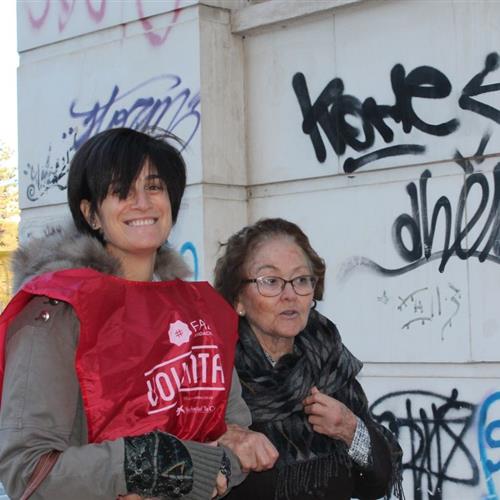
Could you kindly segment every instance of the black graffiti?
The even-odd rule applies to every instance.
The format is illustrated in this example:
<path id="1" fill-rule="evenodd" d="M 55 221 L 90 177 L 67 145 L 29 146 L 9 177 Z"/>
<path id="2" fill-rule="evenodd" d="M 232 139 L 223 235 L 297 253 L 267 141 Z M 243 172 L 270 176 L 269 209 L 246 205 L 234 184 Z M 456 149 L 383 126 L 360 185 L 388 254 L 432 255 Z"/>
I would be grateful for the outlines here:
<path id="1" fill-rule="evenodd" d="M 489 257 L 500 264 L 499 232 L 500 228 L 500 162 L 493 169 L 494 194 L 488 216 L 482 223 L 479 234 L 474 241 L 466 241 L 486 210 L 490 196 L 489 182 L 483 173 L 476 172 L 467 176 L 459 196 L 455 212 L 454 224 L 450 199 L 443 195 L 434 204 L 429 224 L 429 211 L 427 193 L 427 185 L 432 173 L 426 169 L 421 175 L 418 189 L 415 182 L 408 183 L 406 189 L 410 199 L 411 214 L 403 213 L 396 218 L 392 230 L 394 244 L 399 255 L 407 262 L 414 262 L 423 259 L 428 262 L 433 255 L 434 239 L 439 218 L 444 218 L 444 244 L 433 256 L 441 259 L 438 271 L 443 272 L 449 259 L 454 255 L 463 260 L 475 255 L 481 263 Z M 468 197 L 474 187 L 479 188 L 481 195 L 479 204 L 473 213 L 469 204 L 468 220 L 464 226 L 463 221 L 466 211 Z M 409 235 L 411 243 L 406 245 L 403 235 L 403 231 Z"/>
<path id="2" fill-rule="evenodd" d="M 436 136 L 447 136 L 456 131 L 460 124 L 458 119 L 452 118 L 442 123 L 432 124 L 423 120 L 414 109 L 413 102 L 414 98 L 429 99 L 444 99 L 450 95 L 452 86 L 446 75 L 432 66 L 419 66 L 407 74 L 403 64 L 396 64 L 391 71 L 391 85 L 395 100 L 393 105 L 378 104 L 372 96 L 361 102 L 357 97 L 344 93 L 344 83 L 339 77 L 331 80 L 313 103 L 304 74 L 299 72 L 293 76 L 292 85 L 303 116 L 302 131 L 310 137 L 317 160 L 323 163 L 327 157 L 327 152 L 320 128 L 337 155 L 344 155 L 348 146 L 358 153 L 372 148 L 374 141 L 377 132 L 386 144 L 394 141 L 394 131 L 386 121 L 390 119 L 399 124 L 407 135 L 414 128 L 426 134 Z M 500 110 L 480 102 L 472 98 L 479 95 L 500 90 L 500 84 L 483 85 L 484 78 L 499 67 L 499 55 L 491 52 L 486 59 L 485 68 L 471 79 L 464 87 L 458 104 L 462 109 L 469 110 L 500 124 Z M 424 145 L 414 144 L 400 144 L 376 150 L 356 158 L 349 157 L 344 162 L 343 168 L 346 173 L 352 173 L 368 163 L 391 156 L 423 154 L 426 149 Z M 354 119 L 360 120 L 358 127 L 351 124 Z"/>
<path id="3" fill-rule="evenodd" d="M 423 172 L 418 183 L 412 182 L 405 187 L 410 199 L 410 213 L 403 213 L 397 216 L 392 226 L 392 238 L 397 252 L 408 264 L 395 268 L 387 268 L 366 257 L 356 256 L 349 258 L 342 264 L 338 274 L 339 281 L 344 281 L 356 268 L 364 268 L 386 277 L 401 275 L 440 258 L 439 272 L 443 272 L 450 258 L 455 255 L 464 261 L 474 256 L 481 262 L 488 261 L 500 265 L 500 162 L 493 168 L 493 181 L 494 189 L 488 215 L 480 221 L 490 200 L 490 187 L 485 174 L 475 171 L 474 164 L 481 164 L 484 160 L 484 152 L 490 136 L 485 134 L 472 158 L 466 158 L 457 150 L 455 154 L 455 162 L 467 173 L 457 201 L 454 221 L 452 206 L 450 199 L 443 195 L 433 205 L 429 223 L 429 210 L 427 194 L 427 184 L 432 175 L 428 169 Z M 436 249 L 434 243 L 438 222 L 443 218 L 444 228 L 444 240 L 442 248 Z M 474 211 L 474 204 L 468 202 L 469 195 L 474 187 L 480 191 L 480 202 Z M 478 236 L 473 240 L 472 229 L 479 230 Z M 465 214 L 468 222 L 463 226 Z"/>
<path id="4" fill-rule="evenodd" d="M 459 100 L 459 104 L 461 108 L 475 112 L 500 124 L 500 110 L 471 98 L 471 97 L 500 90 L 500 83 L 487 85 L 483 85 L 484 80 L 487 75 L 500 67 L 500 57 L 498 53 L 490 53 L 486 58 L 484 69 L 472 78 L 463 89 L 462 95 Z"/>
<path id="5" fill-rule="evenodd" d="M 450 396 L 419 390 L 401 391 L 390 393 L 376 400 L 371 406 L 371 410 L 376 420 L 388 426 L 402 442 L 403 435 L 409 437 L 409 458 L 406 446 L 403 469 L 411 472 L 413 483 L 413 500 L 431 499 L 440 500 L 444 497 L 443 492 L 446 482 L 454 483 L 472 487 L 479 483 L 479 469 L 475 459 L 463 440 L 473 421 L 475 406 L 470 403 L 458 400 L 458 391 L 453 389 Z M 460 463 L 460 476 L 455 473 L 454 460 Z M 401 415 L 385 408 L 402 408 Z"/>
<path id="6" fill-rule="evenodd" d="M 63 192 L 67 188 L 65 178 L 69 170 L 70 158 L 75 148 L 74 143 L 76 136 L 75 130 L 70 127 L 67 132 L 62 133 L 62 139 L 71 143 L 60 157 L 53 158 L 51 145 L 49 147 L 47 157 L 43 164 L 34 164 L 28 163 L 23 170 L 23 174 L 29 178 L 29 184 L 26 190 L 26 195 L 29 201 L 36 201 L 46 194 L 51 189 L 56 188 Z"/>
<path id="7" fill-rule="evenodd" d="M 452 330 L 453 322 L 461 309 L 462 301 L 462 293 L 460 288 L 449 282 L 444 287 L 443 285 L 432 287 L 426 286 L 404 293 L 400 293 L 394 296 L 389 296 L 385 290 L 381 296 L 377 297 L 377 301 L 385 305 L 396 306 L 395 311 L 397 316 L 402 318 L 401 329 L 409 331 L 414 325 L 423 326 L 432 323 L 439 322 L 441 329 L 441 340 L 444 340 L 444 335 L 447 328 Z M 400 316 L 402 312 L 404 316 Z"/>
<path id="8" fill-rule="evenodd" d="M 445 98 L 451 93 L 451 84 L 445 75 L 438 70 L 429 66 L 418 67 L 407 75 L 402 64 L 396 64 L 391 71 L 391 83 L 395 98 L 395 105 L 378 105 L 373 97 L 367 98 L 363 103 L 356 97 L 344 94 L 344 84 L 338 77 L 330 81 L 312 106 L 304 74 L 298 73 L 294 76 L 292 84 L 303 114 L 302 131 L 310 136 L 318 160 L 323 163 L 326 158 L 326 150 L 318 128 L 319 124 L 337 154 L 344 155 L 347 145 L 356 151 L 362 151 L 370 148 L 375 142 L 375 129 L 386 143 L 392 142 L 394 134 L 386 122 L 386 118 L 391 118 L 397 123 L 401 123 L 404 133 L 409 133 L 414 127 L 428 134 L 439 136 L 447 135 L 456 130 L 459 124 L 456 118 L 437 125 L 429 124 L 421 119 L 414 110 L 412 100 L 416 97 L 431 99 Z M 372 152 L 369 157 L 362 157 L 358 159 L 348 158 L 344 164 L 344 171 L 352 172 L 368 162 L 386 156 L 398 154 L 418 154 L 426 151 L 422 145 L 400 145 L 387 154 L 387 150 Z M 365 140 L 360 140 L 360 130 L 349 123 L 346 119 L 349 115 L 360 118 Z"/>
<path id="9" fill-rule="evenodd" d="M 484 154 L 486 146 L 491 136 L 490 133 L 485 133 L 481 140 L 479 145 L 476 151 L 472 156 L 476 164 L 481 164 L 484 160 Z M 455 162 L 463 169 L 465 173 L 471 173 L 475 170 L 472 162 L 469 158 L 464 158 L 460 151 L 456 150 L 454 158 Z"/>

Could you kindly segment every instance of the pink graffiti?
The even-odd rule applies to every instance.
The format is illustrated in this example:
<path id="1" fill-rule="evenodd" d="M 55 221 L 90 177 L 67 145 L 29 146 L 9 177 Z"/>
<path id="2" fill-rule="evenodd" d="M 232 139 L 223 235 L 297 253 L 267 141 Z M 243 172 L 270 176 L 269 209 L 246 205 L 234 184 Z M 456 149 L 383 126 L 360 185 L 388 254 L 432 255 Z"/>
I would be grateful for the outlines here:
<path id="1" fill-rule="evenodd" d="M 67 1 L 69 0 L 60 0 L 60 11 L 59 18 L 58 22 L 59 32 L 62 32 L 70 19 L 72 15 L 75 4 L 75 0 Z"/>
<path id="2" fill-rule="evenodd" d="M 136 0 L 137 12 L 143 28 L 145 36 L 151 45 L 156 46 L 162 45 L 167 39 L 173 27 L 178 20 L 181 12 L 181 0 L 174 0 L 174 5 L 171 23 L 165 29 L 162 33 L 156 33 L 150 18 L 145 15 L 143 4 L 143 0 Z M 76 0 L 59 0 L 58 4 L 59 8 L 58 27 L 60 33 L 63 32 L 73 15 L 75 6 L 77 4 Z M 91 0 L 86 0 L 87 13 L 92 20 L 97 24 L 104 18 L 106 10 L 106 0 L 95 1 Z M 45 0 L 43 11 L 39 17 L 32 12 L 32 6 L 28 6 L 28 16 L 31 26 L 35 29 L 39 29 L 46 23 L 51 6 L 51 0 Z"/>
<path id="3" fill-rule="evenodd" d="M 92 4 L 92 0 L 86 0 L 87 6 L 88 11 L 90 16 L 96 23 L 100 22 L 103 18 L 105 13 L 106 7 L 106 0 L 101 0 L 99 9 L 95 9 Z"/>
<path id="4" fill-rule="evenodd" d="M 28 8 L 28 15 L 30 23 L 33 28 L 38 29 L 44 24 L 48 14 L 50 6 L 50 0 L 46 0 L 44 10 L 41 16 L 37 18 L 33 14 L 30 6 L 26 7 Z"/>
<path id="5" fill-rule="evenodd" d="M 76 4 L 76 0 L 59 0 L 59 13 L 58 24 L 59 32 L 63 31 L 73 15 L 74 8 Z M 36 29 L 41 28 L 45 23 L 50 10 L 51 4 L 51 0 L 46 0 L 45 3 L 44 9 L 41 15 L 37 17 L 32 11 L 32 7 L 28 5 L 28 16 L 31 26 Z M 105 15 L 106 5 L 106 0 L 100 0 L 100 4 L 97 8 L 93 5 L 92 0 L 86 0 L 87 11 L 92 20 L 93 20 L 97 23 L 101 21 Z"/>
<path id="6" fill-rule="evenodd" d="M 156 46 L 162 45 L 168 37 L 173 26 L 177 21 L 181 11 L 179 7 L 181 0 L 175 0 L 175 3 L 173 13 L 172 23 L 167 27 L 162 35 L 153 32 L 154 27 L 149 18 L 145 17 L 143 8 L 142 4 L 142 0 L 136 0 L 138 13 L 140 19 L 145 32 L 145 35 L 151 45 Z"/>

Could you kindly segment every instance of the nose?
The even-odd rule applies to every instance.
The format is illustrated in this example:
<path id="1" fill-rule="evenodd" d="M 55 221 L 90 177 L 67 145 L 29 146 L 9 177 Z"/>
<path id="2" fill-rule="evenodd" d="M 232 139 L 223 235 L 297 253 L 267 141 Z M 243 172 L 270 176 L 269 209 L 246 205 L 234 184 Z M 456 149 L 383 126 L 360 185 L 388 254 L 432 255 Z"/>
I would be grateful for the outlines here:
<path id="1" fill-rule="evenodd" d="M 296 293 L 294 289 L 291 282 L 287 282 L 281 294 L 281 297 L 288 300 L 297 298 L 296 297 Z"/>
<path id="2" fill-rule="evenodd" d="M 143 210 L 149 208 L 151 204 L 150 199 L 148 194 L 145 190 L 137 189 L 130 193 L 132 200 L 132 206 L 135 208 L 141 209 Z"/>

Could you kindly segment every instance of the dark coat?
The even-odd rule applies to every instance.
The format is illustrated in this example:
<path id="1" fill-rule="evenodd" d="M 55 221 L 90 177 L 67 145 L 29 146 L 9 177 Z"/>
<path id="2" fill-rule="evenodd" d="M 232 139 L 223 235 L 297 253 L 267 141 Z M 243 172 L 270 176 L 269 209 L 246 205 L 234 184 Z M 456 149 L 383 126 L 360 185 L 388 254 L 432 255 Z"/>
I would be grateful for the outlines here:
<path id="1" fill-rule="evenodd" d="M 358 498 L 364 500 L 369 500 L 381 498 L 386 494 L 390 483 L 392 469 L 391 456 L 387 442 L 381 434 L 368 426 L 368 430 L 370 434 L 373 465 L 370 469 L 361 469 L 354 466 L 350 473 L 344 468 L 340 470 L 337 476 L 332 478 L 325 489 L 308 495 L 303 494 L 289 498 L 288 500 L 347 500 L 353 498 Z M 257 473 L 252 471 L 242 484 L 232 489 L 228 496 L 224 500 L 275 500 L 275 490 L 277 478 L 277 468 Z"/>

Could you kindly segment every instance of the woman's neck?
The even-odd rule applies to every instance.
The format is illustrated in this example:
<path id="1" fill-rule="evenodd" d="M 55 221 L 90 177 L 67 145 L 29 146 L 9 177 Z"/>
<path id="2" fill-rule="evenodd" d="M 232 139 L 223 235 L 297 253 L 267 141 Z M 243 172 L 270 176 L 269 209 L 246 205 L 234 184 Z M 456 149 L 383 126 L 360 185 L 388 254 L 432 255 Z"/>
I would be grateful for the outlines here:
<path id="1" fill-rule="evenodd" d="M 112 248 L 108 248 L 108 251 L 120 261 L 123 273 L 123 278 L 133 281 L 152 281 L 154 269 L 155 264 L 156 254 L 136 255 L 118 255 Z"/>
<path id="2" fill-rule="evenodd" d="M 271 357 L 274 362 L 278 361 L 282 356 L 293 352 L 294 338 L 288 338 L 278 337 L 266 334 L 259 331 L 255 331 L 255 334 L 261 346 L 266 353 Z"/>

